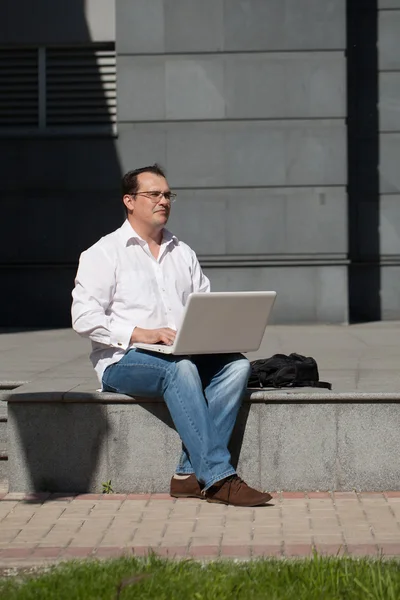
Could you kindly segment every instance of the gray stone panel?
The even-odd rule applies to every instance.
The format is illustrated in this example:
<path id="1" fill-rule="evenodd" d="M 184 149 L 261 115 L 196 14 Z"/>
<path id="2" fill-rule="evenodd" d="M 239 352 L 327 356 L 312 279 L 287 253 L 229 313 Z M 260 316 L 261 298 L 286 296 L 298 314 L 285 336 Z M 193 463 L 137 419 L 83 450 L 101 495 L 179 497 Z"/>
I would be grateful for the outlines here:
<path id="1" fill-rule="evenodd" d="M 378 0 L 378 8 L 380 9 L 384 9 L 399 8 L 400 10 L 400 0 Z"/>
<path id="2" fill-rule="evenodd" d="M 400 439 L 398 435 L 400 416 L 397 402 L 390 399 L 377 399 L 368 402 L 359 395 L 341 402 L 330 400 L 312 392 L 278 400 L 269 398 L 268 393 L 257 403 L 245 403 L 239 415 L 230 446 L 234 465 L 238 462 L 238 473 L 252 485 L 269 490 L 399 490 L 400 472 L 399 462 L 394 459 L 400 452 Z M 101 404 L 94 402 L 69 404 L 53 401 L 14 402 L 9 405 L 9 492 L 55 491 L 66 492 L 101 492 L 103 482 L 110 479 L 115 492 L 167 492 L 180 450 L 180 443 L 164 403 L 156 400 L 139 404 L 105 402 Z"/>
<path id="3" fill-rule="evenodd" d="M 337 489 L 377 490 L 390 489 L 395 489 L 399 486 L 400 476 L 400 463 L 398 459 L 400 455 L 400 438 L 399 434 L 400 422 L 400 413 L 398 404 L 377 405 L 373 404 L 364 404 L 362 405 L 342 405 L 337 407 L 337 436 L 338 440 Z"/>
<path id="4" fill-rule="evenodd" d="M 265 404 L 261 406 L 261 488 L 269 490 L 302 490 L 307 489 L 330 490 L 335 489 L 336 433 L 335 420 L 336 422 L 335 408 L 330 405 L 298 405 L 294 404 L 282 405 Z"/>
<path id="5" fill-rule="evenodd" d="M 400 195 L 382 195 L 380 201 L 380 251 L 382 255 L 389 255 L 400 256 Z"/>
<path id="6" fill-rule="evenodd" d="M 263 0 L 225 0 L 225 50 L 233 51 L 252 50 L 274 50 L 345 49 L 345 0 L 305 0 L 300 3 L 296 0 L 271 0 L 267 2 Z"/>
<path id="7" fill-rule="evenodd" d="M 224 255 L 227 251 L 227 221 L 229 201 L 229 192 L 222 190 L 179 190 L 177 203 L 173 205 L 168 227 L 179 238 L 190 245 L 198 254 L 213 255 Z"/>
<path id="8" fill-rule="evenodd" d="M 224 124 L 202 123 L 193 123 L 189 124 L 175 124 L 171 126 L 165 125 L 167 141 L 167 159 L 166 166 L 170 184 L 181 187 L 185 186 L 196 187 L 226 185 L 225 176 L 226 149 L 224 133 L 225 131 Z"/>
<path id="9" fill-rule="evenodd" d="M 316 321 L 320 323 L 348 323 L 349 318 L 347 301 L 348 291 L 348 269 L 344 266 L 319 266 L 317 269 L 317 316 Z M 294 299 L 296 295 L 294 291 Z"/>
<path id="10" fill-rule="evenodd" d="M 344 188 L 316 188 L 310 189 L 287 190 L 286 195 L 286 250 L 287 254 L 315 253 L 330 254 L 347 253 L 347 196 Z"/>
<path id="11" fill-rule="evenodd" d="M 400 156 L 400 133 L 389 133 L 380 135 L 380 163 L 379 167 L 380 179 L 380 190 L 382 194 L 395 194 L 400 192 L 400 173 L 398 156 Z"/>
<path id="12" fill-rule="evenodd" d="M 226 225 L 227 254 L 239 255 L 250 254 L 278 254 L 287 252 L 286 244 L 287 236 L 287 207 L 284 196 L 279 197 L 279 192 L 275 196 L 274 189 L 262 189 L 256 190 L 250 189 L 248 190 L 229 190 L 227 194 L 231 194 L 231 198 L 228 202 L 225 219 Z"/>
<path id="13" fill-rule="evenodd" d="M 4 460 L 5 461 L 0 461 L 0 484 L 8 484 L 8 461 Z"/>
<path id="14" fill-rule="evenodd" d="M 199 56 L 118 56 L 118 113 L 120 121 L 162 120 L 219 119 L 226 117 L 230 119 L 345 117 L 345 67 L 343 53 L 242 54 Z"/>
<path id="15" fill-rule="evenodd" d="M 153 161 L 163 154 L 162 138 L 166 136 L 166 162 L 160 161 L 166 166 L 171 186 L 179 187 L 198 187 L 314 185 L 346 185 L 346 133 L 344 123 L 340 121 L 310 121 L 269 122 L 255 121 L 230 123 L 225 122 L 181 123 L 126 126 L 121 132 L 119 142 L 122 162 L 128 157 L 143 154 L 141 141 L 146 139 L 145 146 L 153 148 Z"/>
<path id="16" fill-rule="evenodd" d="M 116 0 L 86 0 L 84 4 L 85 16 L 89 31 L 90 39 L 93 42 L 108 41 L 115 41 L 116 34 L 115 25 Z"/>
<path id="17" fill-rule="evenodd" d="M 60 45 L 89 44 L 94 42 L 115 41 L 115 23 L 114 18 L 115 4 L 114 0 L 63 0 L 52 2 L 44 0 L 33 3 L 29 0 L 14 0 L 10 2 L 0 2 L 0 36 L 1 44 L 21 46 L 28 45 Z"/>
<path id="18" fill-rule="evenodd" d="M 164 0 L 135 0 L 134 4 L 131 0 L 116 0 L 116 47 L 118 53 L 135 53 L 139 54 L 154 53 L 159 53 L 165 51 L 164 34 Z"/>
<path id="19" fill-rule="evenodd" d="M 380 296 L 381 294 L 382 317 L 385 320 L 400 320 L 400 266 L 381 266 L 381 289 Z"/>
<path id="20" fill-rule="evenodd" d="M 260 489 L 262 484 L 260 475 L 261 455 L 261 435 L 262 425 L 260 421 L 260 417 L 262 412 L 262 406 L 245 403 L 243 407 L 240 411 L 238 417 L 229 447 L 231 452 L 233 466 L 237 469 L 238 473 L 243 476 L 249 485 Z M 239 462 L 236 461 L 239 456 Z"/>
<path id="21" fill-rule="evenodd" d="M 117 66 L 118 98 L 118 121 L 161 120 L 165 119 L 165 67 L 162 60 L 157 57 L 135 57 L 122 55 L 118 57 Z"/>
<path id="22" fill-rule="evenodd" d="M 169 224 L 170 229 L 179 237 L 190 244 L 198 253 L 204 256 L 228 254 L 233 255 L 279 254 L 284 255 L 342 253 L 347 253 L 347 202 L 344 188 L 250 188 L 243 189 L 179 190 L 177 203 L 173 207 Z"/>
<path id="23" fill-rule="evenodd" d="M 178 462 L 181 446 L 180 440 L 175 430 L 171 429 L 172 425 L 168 410 L 163 403 L 147 403 L 141 406 L 123 405 L 109 405 L 107 409 L 107 416 L 109 425 L 116 433 L 110 438 L 107 450 L 107 460 L 109 475 L 118 492 L 145 492 L 168 491 L 171 477 Z M 151 448 L 151 452 L 144 451 L 145 448 Z"/>
<path id="24" fill-rule="evenodd" d="M 100 482 L 110 478 L 105 459 L 105 446 L 108 435 L 112 438 L 112 432 L 107 422 L 106 409 L 102 405 L 86 404 L 76 405 L 36 404 L 14 404 L 8 406 L 8 433 L 10 486 L 9 491 L 34 491 L 85 492 L 90 490 L 101 492 Z"/>
<path id="25" fill-rule="evenodd" d="M 211 282 L 212 291 L 226 291 L 277 290 L 277 297 L 271 317 L 270 323 L 295 324 L 319 322 L 328 323 L 347 323 L 347 266 L 288 266 L 282 265 L 263 267 L 208 267 L 204 269 Z"/>
<path id="26" fill-rule="evenodd" d="M 1 421 L 0 419 L 0 456 L 6 454 L 7 452 L 7 422 L 2 420 L 7 417 L 7 413 L 2 411 L 2 404 L 4 404 L 4 408 L 8 407 L 6 406 L 8 405 L 4 402 L 0 402 L 0 415 L 2 419 Z M 1 465 L 1 461 L 0 459 L 0 463 Z"/>
<path id="27" fill-rule="evenodd" d="M 267 3 L 261 0 L 205 0 L 201 3 L 196 0 L 138 0 L 133 4 L 127 0 L 117 0 L 116 15 L 117 48 L 119 53 L 155 53 L 236 51 L 305 50 L 345 49 L 345 0 L 307 0 L 300 5 L 296 0 L 273 0 Z"/>
<path id="28" fill-rule="evenodd" d="M 384 131 L 393 132 L 400 131 L 400 72 L 386 72 L 379 75 L 379 105 L 380 131 Z"/>
<path id="29" fill-rule="evenodd" d="M 120 125 L 117 143 L 117 147 L 120 163 L 122 173 L 147 165 L 151 165 L 157 162 L 166 167 L 166 134 L 162 127 L 152 126 L 126 125 Z"/>
<path id="30" fill-rule="evenodd" d="M 346 110 L 345 60 L 342 52 L 322 53 L 293 53 L 283 54 L 266 53 L 258 54 L 237 54 L 227 55 L 225 59 L 225 94 L 227 109 L 226 114 L 227 118 L 288 118 L 345 117 Z"/>
<path id="31" fill-rule="evenodd" d="M 223 49 L 223 21 L 224 17 L 223 0 L 179 0 L 165 0 L 164 4 L 165 18 L 165 52 L 208 52 L 219 51 Z"/>
<path id="32" fill-rule="evenodd" d="M 241 123 L 231 127 L 226 133 L 226 153 L 227 173 L 231 185 L 343 185 L 346 180 L 346 150 L 345 129 L 342 121 L 298 122 Z"/>
<path id="33" fill-rule="evenodd" d="M 400 70 L 400 54 L 399 50 L 400 28 L 400 10 L 398 11 L 379 11 L 378 30 L 379 69 L 383 70 Z"/>
<path id="34" fill-rule="evenodd" d="M 222 57 L 197 57 L 167 58 L 166 63 L 166 117 L 171 120 L 190 119 L 222 119 L 225 115 L 224 82 L 224 62 Z"/>

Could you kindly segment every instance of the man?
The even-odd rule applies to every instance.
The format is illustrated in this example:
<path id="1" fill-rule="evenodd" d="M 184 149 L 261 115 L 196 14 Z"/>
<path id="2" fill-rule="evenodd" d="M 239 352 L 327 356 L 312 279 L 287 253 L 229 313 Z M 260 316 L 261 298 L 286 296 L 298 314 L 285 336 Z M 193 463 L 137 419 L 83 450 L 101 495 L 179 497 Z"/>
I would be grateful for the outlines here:
<path id="1" fill-rule="evenodd" d="M 173 235 L 165 228 L 175 196 L 170 189 L 162 169 L 156 164 L 129 172 L 122 178 L 123 200 L 127 219 L 122 227 L 101 239 L 81 255 L 73 292 L 72 319 L 75 331 L 93 341 L 91 359 L 104 390 L 145 397 L 163 396 L 183 444 L 181 458 L 171 482 L 171 495 L 175 497 L 196 497 L 212 502 L 242 506 L 256 506 L 269 501 L 271 496 L 251 488 L 238 477 L 230 462 L 230 455 L 227 448 L 246 387 L 250 368 L 249 362 L 240 354 L 177 357 L 134 349 L 133 344 L 138 342 L 172 344 L 181 322 L 188 295 L 192 292 L 209 292 L 209 280 L 203 274 L 194 251 Z"/>

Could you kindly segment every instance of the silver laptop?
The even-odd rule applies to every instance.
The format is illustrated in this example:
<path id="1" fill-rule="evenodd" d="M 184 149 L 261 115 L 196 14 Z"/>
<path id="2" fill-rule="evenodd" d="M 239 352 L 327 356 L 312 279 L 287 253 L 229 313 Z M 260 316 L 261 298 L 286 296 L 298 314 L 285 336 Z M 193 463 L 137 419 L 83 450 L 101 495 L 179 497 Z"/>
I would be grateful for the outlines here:
<path id="1" fill-rule="evenodd" d="M 276 296 L 276 291 L 257 292 L 225 292 L 193 293 L 189 295 L 181 325 L 178 331 L 173 345 L 136 343 L 134 347 L 155 352 L 178 355 L 244 352 L 256 351 L 259 349 Z"/>

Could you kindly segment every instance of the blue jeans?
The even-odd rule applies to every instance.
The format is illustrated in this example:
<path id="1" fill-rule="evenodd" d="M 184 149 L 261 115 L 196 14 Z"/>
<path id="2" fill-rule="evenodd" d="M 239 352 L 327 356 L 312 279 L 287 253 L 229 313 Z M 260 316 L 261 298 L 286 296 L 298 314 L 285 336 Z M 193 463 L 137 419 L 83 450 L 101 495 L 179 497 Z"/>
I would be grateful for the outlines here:
<path id="1" fill-rule="evenodd" d="M 185 474 L 195 473 L 197 478 L 207 489 L 216 482 L 235 473 L 235 469 L 231 466 L 228 445 L 247 384 L 250 368 L 250 362 L 241 354 L 224 354 L 188 356 L 180 357 L 149 352 L 137 349 L 132 349 L 127 351 L 120 361 L 107 367 L 103 375 L 103 390 L 127 394 L 132 396 L 153 397 L 163 396 L 177 431 L 183 443 L 183 449 L 176 473 Z"/>

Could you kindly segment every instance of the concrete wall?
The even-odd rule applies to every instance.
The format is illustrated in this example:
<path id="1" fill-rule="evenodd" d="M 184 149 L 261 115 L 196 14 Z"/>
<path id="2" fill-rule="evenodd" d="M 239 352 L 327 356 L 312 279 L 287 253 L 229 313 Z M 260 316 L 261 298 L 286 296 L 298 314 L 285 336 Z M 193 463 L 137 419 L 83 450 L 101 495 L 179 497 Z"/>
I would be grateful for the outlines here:
<path id="1" fill-rule="evenodd" d="M 9 44 L 22 45 L 55 45 L 87 43 L 89 39 L 94 42 L 102 42 L 115 41 L 115 0 L 58 0 L 54 2 L 50 0 L 4 0 L 0 5 L 0 46 Z"/>
<path id="2" fill-rule="evenodd" d="M 109 135 L 78 135 L 67 132 L 63 133 L 19 135 L 0 133 L 0 186 L 2 230 L 0 237 L 0 278 L 2 291 L 7 289 L 9 293 L 0 295 L 0 327 L 70 327 L 71 291 L 80 252 L 107 232 L 121 223 L 123 216 L 119 195 L 120 167 L 113 137 Z M 0 46 L 4 47 L 89 45 L 93 42 L 115 42 L 115 8 L 113 0 L 64 0 L 60 2 L 19 0 L 0 2 Z M 99 76 L 98 87 L 103 87 Z"/>
<path id="3" fill-rule="evenodd" d="M 299 3 L 294 0 L 202 0 L 138 0 L 133 4 L 128 0 L 116 0 L 116 26 L 118 81 L 118 150 L 123 170 L 158 161 L 166 167 L 170 182 L 180 196 L 173 209 L 170 227 L 197 251 L 215 290 L 230 289 L 275 289 L 279 292 L 273 319 L 280 322 L 332 321 L 341 323 L 347 319 L 347 288 L 346 127 L 345 0 L 309 0 Z"/>
<path id="4" fill-rule="evenodd" d="M 17 294 L 18 301 L 10 303 L 4 295 L 0 299 L 0 326 L 69 326 L 70 291 L 80 251 L 121 222 L 123 215 L 119 200 L 119 181 L 122 171 L 157 160 L 166 167 L 169 179 L 180 195 L 169 226 L 196 249 L 215 290 L 275 288 L 279 293 L 273 316 L 275 322 L 343 322 L 351 318 L 400 318 L 400 184 L 398 162 L 400 147 L 400 56 L 400 0 L 368 0 L 361 5 L 355 0 L 195 0 L 66 0 L 61 2 L 9 0 L 0 4 L 0 47 L 39 45 L 74 45 L 117 40 L 118 64 L 118 139 L 81 136 L 20 137 L 0 135 L 2 220 L 7 224 L 0 239 L 0 276 L 3 285 Z M 376 105 L 373 92 L 375 70 L 364 87 L 364 68 L 375 45 L 373 26 L 377 24 L 379 82 L 379 125 L 368 127 L 367 109 Z M 353 10 L 353 42 L 371 40 L 353 64 L 358 77 L 347 98 L 346 66 L 349 74 L 351 43 L 346 37 L 346 16 Z M 345 119 L 352 102 L 363 140 L 348 139 Z M 356 200 L 348 202 L 346 188 L 351 180 L 359 191 Z M 349 158 L 348 143 L 352 148 L 358 162 Z"/>
<path id="5" fill-rule="evenodd" d="M 380 183 L 380 215 L 381 282 L 382 312 L 383 318 L 392 319 L 400 319 L 400 172 L 399 167 L 400 145 L 400 53 L 399 49 L 400 31 L 400 0 L 379 0 L 378 33 L 379 63 L 379 75 L 380 161 L 379 165 Z"/>
<path id="6" fill-rule="evenodd" d="M 115 490 L 122 493 L 166 492 L 180 452 L 181 445 L 165 404 L 156 400 L 140 403 L 75 403 L 50 401 L 20 402 L 14 400 L 8 404 L 9 413 L 8 446 L 9 454 L 9 492 L 52 491 L 99 492 L 103 481 L 111 479 Z M 265 401 L 258 403 L 246 402 L 239 413 L 231 444 L 232 460 L 239 473 L 250 485 L 266 490 L 399 490 L 400 476 L 399 464 L 392 458 L 399 455 L 400 443 L 398 434 L 399 420 L 398 403 L 390 400 L 366 401 L 359 397 L 356 402 L 313 401 L 311 394 L 308 400 Z"/>

